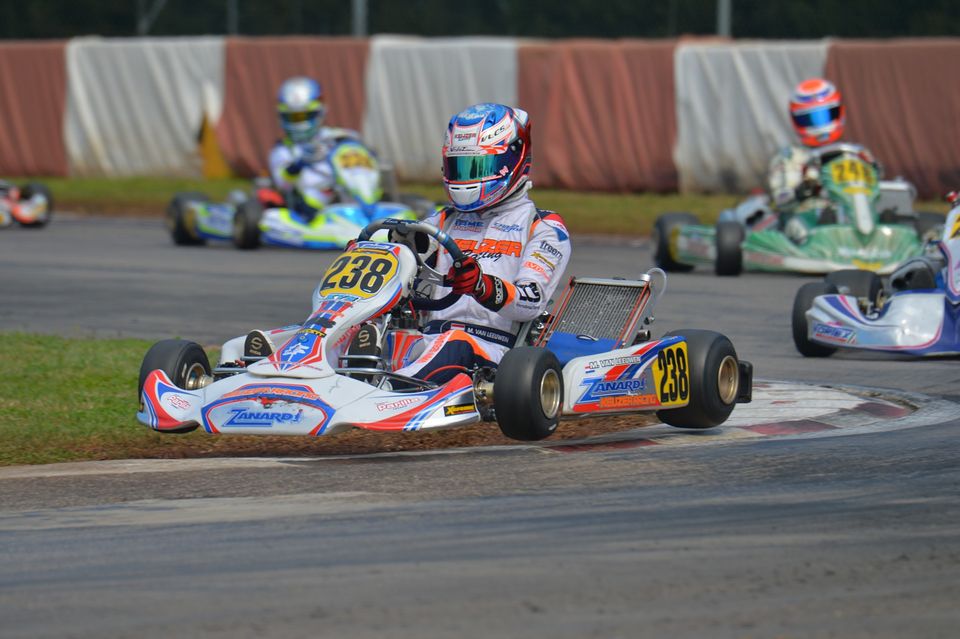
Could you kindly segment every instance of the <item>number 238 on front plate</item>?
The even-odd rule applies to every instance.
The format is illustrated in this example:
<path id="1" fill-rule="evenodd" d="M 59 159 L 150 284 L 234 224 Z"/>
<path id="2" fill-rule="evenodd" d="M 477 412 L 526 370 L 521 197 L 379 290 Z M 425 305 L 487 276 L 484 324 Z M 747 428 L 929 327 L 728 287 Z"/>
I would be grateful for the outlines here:
<path id="1" fill-rule="evenodd" d="M 398 263 L 397 257 L 388 251 L 377 251 L 366 249 L 360 249 L 344 253 L 329 267 L 323 278 L 320 288 L 321 295 L 339 294 L 355 296 L 365 299 L 376 295 L 387 281 L 391 279 L 397 271 Z"/>
<path id="2" fill-rule="evenodd" d="M 656 360 L 653 364 L 653 372 L 656 389 L 662 406 L 681 405 L 687 403 L 689 399 L 690 381 L 686 342 L 681 342 L 666 347 L 659 352 Z"/>

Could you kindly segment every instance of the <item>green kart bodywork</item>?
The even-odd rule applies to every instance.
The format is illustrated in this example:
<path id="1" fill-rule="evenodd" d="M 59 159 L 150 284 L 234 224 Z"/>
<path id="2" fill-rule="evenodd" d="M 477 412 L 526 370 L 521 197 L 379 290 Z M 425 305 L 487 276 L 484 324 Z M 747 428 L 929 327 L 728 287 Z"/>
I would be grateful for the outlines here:
<path id="1" fill-rule="evenodd" d="M 740 220 L 732 215 L 713 226 L 685 223 L 661 225 L 660 231 L 665 234 L 663 248 L 658 248 L 658 264 L 675 270 L 687 270 L 695 264 L 714 264 L 718 274 L 738 274 L 740 270 L 773 271 L 819 274 L 853 268 L 887 274 L 905 260 L 921 254 L 923 246 L 920 235 L 912 220 L 895 215 L 882 216 L 878 208 L 880 183 L 874 166 L 852 152 L 841 152 L 822 165 L 819 176 L 821 191 L 819 196 L 805 200 L 792 211 L 772 211 L 765 196 L 755 196 L 740 206 L 750 208 L 750 202 L 755 202 L 757 213 Z M 881 218 L 893 218 L 890 223 L 881 222 Z M 668 256 L 659 255 L 664 248 Z"/>

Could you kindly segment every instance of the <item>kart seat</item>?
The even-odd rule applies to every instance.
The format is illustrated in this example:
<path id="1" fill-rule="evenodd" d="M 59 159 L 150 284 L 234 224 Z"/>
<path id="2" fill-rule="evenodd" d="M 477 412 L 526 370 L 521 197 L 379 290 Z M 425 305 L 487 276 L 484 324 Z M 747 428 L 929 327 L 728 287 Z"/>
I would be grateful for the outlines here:
<path id="1" fill-rule="evenodd" d="M 933 289 L 937 287 L 937 274 L 944 266 L 943 261 L 929 256 L 922 256 L 908 260 L 897 268 L 890 276 L 890 287 L 895 292 L 901 291 Z"/>

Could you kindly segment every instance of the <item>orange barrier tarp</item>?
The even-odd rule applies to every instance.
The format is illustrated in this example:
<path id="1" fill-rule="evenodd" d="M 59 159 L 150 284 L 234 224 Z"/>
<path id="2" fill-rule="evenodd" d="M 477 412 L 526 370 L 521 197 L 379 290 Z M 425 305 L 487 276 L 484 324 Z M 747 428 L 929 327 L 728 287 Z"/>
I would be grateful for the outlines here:
<path id="1" fill-rule="evenodd" d="M 872 41 L 836 41 L 829 49 L 825 73 L 841 90 L 847 110 L 846 140 L 863 144 L 872 150 L 883 165 L 887 176 L 901 175 L 914 183 L 923 198 L 936 198 L 948 191 L 960 188 L 960 85 L 956 80 L 956 72 L 960 65 L 960 38 Z"/>
<path id="2" fill-rule="evenodd" d="M 277 93 L 281 83 L 290 76 L 306 75 L 319 81 L 324 90 L 327 107 L 326 125 L 360 130 L 365 100 L 364 79 L 369 46 L 368 40 L 347 38 L 290 37 L 286 38 L 228 38 L 226 47 L 225 82 L 225 96 L 222 116 L 217 126 L 217 138 L 224 156 L 235 172 L 241 175 L 253 175 L 266 171 L 266 159 L 270 149 L 281 135 L 276 112 Z"/>
<path id="3" fill-rule="evenodd" d="M 35 175 L 49 175 L 66 176 L 68 169 L 63 132 L 66 92 L 65 41 L 45 41 L 41 42 L 0 42 L 0 175 L 18 176 Z"/>
<path id="4" fill-rule="evenodd" d="M 519 106 L 529 111 L 532 121 L 534 162 L 533 179 L 538 185 L 573 189 L 619 191 L 668 191 L 676 189 L 678 180 L 673 158 L 676 129 L 674 66 L 675 41 L 634 41 L 570 40 L 551 43 L 522 44 L 519 49 Z"/>

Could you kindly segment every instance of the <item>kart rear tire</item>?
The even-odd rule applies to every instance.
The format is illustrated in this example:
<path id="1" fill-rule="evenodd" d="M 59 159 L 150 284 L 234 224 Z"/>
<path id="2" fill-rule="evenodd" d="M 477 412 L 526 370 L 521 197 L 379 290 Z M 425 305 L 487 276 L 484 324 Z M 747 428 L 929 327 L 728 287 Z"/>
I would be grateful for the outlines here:
<path id="1" fill-rule="evenodd" d="M 541 440 L 549 436 L 556 430 L 563 407 L 563 391 L 562 368 L 554 353 L 542 348 L 523 346 L 508 351 L 499 364 L 494 382 L 494 409 L 499 428 L 504 435 L 514 440 L 527 441 Z"/>
<path id="2" fill-rule="evenodd" d="M 53 216 L 54 210 L 54 201 L 49 188 L 45 184 L 34 182 L 30 182 L 23 186 L 21 190 L 21 199 L 26 200 L 31 198 L 38 194 L 43 196 L 47 202 L 47 209 L 46 213 L 35 221 L 21 224 L 24 228 L 40 228 L 49 223 Z"/>
<path id="3" fill-rule="evenodd" d="M 196 221 L 189 216 L 193 215 L 187 209 L 188 202 L 209 202 L 209 198 L 205 194 L 196 192 L 185 192 L 175 194 L 168 205 L 166 212 L 166 223 L 172 239 L 175 245 L 184 246 L 196 246 L 205 244 L 206 240 L 196 234 Z"/>
<path id="4" fill-rule="evenodd" d="M 742 271 L 743 260 L 742 253 L 742 244 L 745 237 L 745 229 L 740 223 L 732 221 L 721 221 L 716 226 L 715 244 L 716 248 L 715 273 L 720 276 L 738 276 Z"/>
<path id="5" fill-rule="evenodd" d="M 814 299 L 822 295 L 836 294 L 839 292 L 837 286 L 829 282 L 813 282 L 802 285 L 795 297 L 792 313 L 792 334 L 794 343 L 799 353 L 805 357 L 827 357 L 836 352 L 836 348 L 824 345 L 810 340 L 808 336 L 808 323 L 805 312 L 812 307 Z"/>
<path id="6" fill-rule="evenodd" d="M 655 249 L 655 261 L 657 266 L 668 272 L 688 272 L 693 270 L 694 266 L 676 261 L 673 257 L 670 247 L 670 239 L 675 229 L 685 225 L 697 225 L 701 222 L 694 214 L 686 212 L 670 212 L 660 215 L 656 220 L 651 238 Z"/>
<path id="7" fill-rule="evenodd" d="M 256 249 L 260 246 L 260 230 L 259 226 L 263 213 L 263 208 L 259 201 L 250 199 L 237 206 L 233 222 L 232 240 L 235 247 L 242 250 Z"/>
<path id="8" fill-rule="evenodd" d="M 945 223 L 945 216 L 939 213 L 933 212 L 921 212 L 916 212 L 916 217 L 914 221 L 914 225 L 917 235 L 921 242 L 929 240 L 938 240 L 942 234 L 942 228 Z"/>
<path id="9" fill-rule="evenodd" d="M 824 281 L 834 285 L 839 293 L 853 296 L 859 299 L 866 299 L 875 307 L 879 307 L 882 301 L 883 286 L 880 276 L 874 272 L 860 269 L 844 269 L 827 274 Z"/>
<path id="10" fill-rule="evenodd" d="M 689 404 L 683 408 L 657 410 L 656 416 L 664 423 L 676 427 L 692 429 L 706 429 L 720 425 L 728 418 L 733 409 L 740 391 L 739 386 L 740 375 L 737 354 L 729 338 L 722 334 L 707 330 L 686 329 L 668 332 L 664 337 L 680 336 L 685 338 L 687 345 L 687 364 L 690 376 Z"/>
<path id="11" fill-rule="evenodd" d="M 147 375 L 154 370 L 160 369 L 165 373 L 174 385 L 185 390 L 195 390 L 205 385 L 211 375 L 211 369 L 207 355 L 199 344 L 186 340 L 168 339 L 155 343 L 148 351 L 144 358 L 140 370 L 137 396 L 142 408 L 142 392 Z M 194 423 L 177 430 L 170 430 L 164 432 L 189 432 L 197 428 L 199 424 Z"/>

